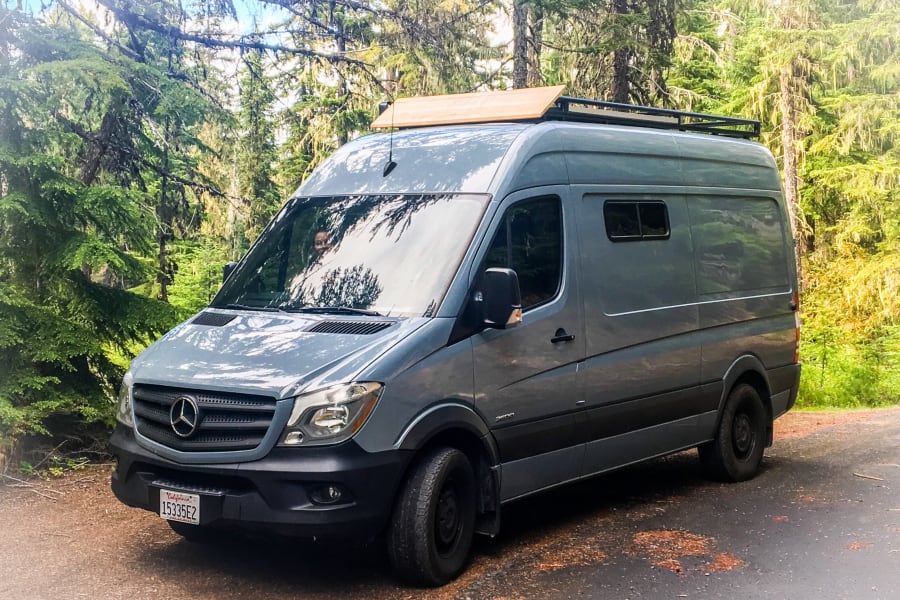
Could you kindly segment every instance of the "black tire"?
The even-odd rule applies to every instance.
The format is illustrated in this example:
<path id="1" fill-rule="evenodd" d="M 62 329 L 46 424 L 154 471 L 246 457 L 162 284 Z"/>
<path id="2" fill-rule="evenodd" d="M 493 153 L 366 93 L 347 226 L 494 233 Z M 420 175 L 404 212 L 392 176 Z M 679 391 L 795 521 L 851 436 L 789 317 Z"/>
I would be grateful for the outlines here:
<path id="1" fill-rule="evenodd" d="M 225 531 L 218 529 L 175 521 L 166 521 L 173 531 L 190 543 L 205 545 L 215 545 L 229 542 L 233 538 Z"/>
<path id="2" fill-rule="evenodd" d="M 466 566 L 473 539 L 476 510 L 476 482 L 473 470 L 465 454 L 453 448 L 440 448 L 427 453 L 414 467 L 403 484 L 395 504 L 392 519 L 387 532 L 387 546 L 389 558 L 397 575 L 408 583 L 424 586 L 440 586 L 455 578 Z"/>
<path id="3" fill-rule="evenodd" d="M 736 482 L 750 479 L 757 474 L 762 460 L 766 442 L 767 414 L 759 395 L 755 388 L 748 384 L 739 384 L 731 392 L 727 398 L 715 440 L 698 447 L 701 464 L 707 476 L 718 481 Z"/>

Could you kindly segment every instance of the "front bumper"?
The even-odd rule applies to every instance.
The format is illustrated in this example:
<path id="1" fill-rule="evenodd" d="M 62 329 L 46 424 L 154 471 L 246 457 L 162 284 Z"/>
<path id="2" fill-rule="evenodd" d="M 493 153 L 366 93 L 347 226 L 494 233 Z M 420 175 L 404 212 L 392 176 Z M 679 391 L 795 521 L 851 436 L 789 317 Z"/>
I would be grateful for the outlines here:
<path id="1" fill-rule="evenodd" d="M 395 494 L 412 453 L 400 450 L 377 453 L 367 453 L 352 441 L 329 447 L 293 448 L 273 448 L 265 458 L 252 462 L 209 465 L 185 465 L 156 456 L 137 444 L 132 430 L 118 423 L 109 444 L 118 464 L 112 475 L 112 491 L 125 504 L 159 513 L 159 489 L 176 490 L 200 495 L 200 524 L 204 526 L 239 529 L 318 539 L 368 539 L 378 534 L 387 523 L 391 513 Z M 346 492 L 336 504 L 317 504 L 309 497 L 313 490 L 324 485 L 336 485 Z"/>

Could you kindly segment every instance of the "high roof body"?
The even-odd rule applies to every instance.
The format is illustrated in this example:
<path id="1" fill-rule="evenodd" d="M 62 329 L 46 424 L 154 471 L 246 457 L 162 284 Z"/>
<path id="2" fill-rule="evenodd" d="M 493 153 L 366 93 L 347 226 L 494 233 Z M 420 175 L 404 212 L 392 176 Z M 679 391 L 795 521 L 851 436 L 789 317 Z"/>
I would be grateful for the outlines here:
<path id="1" fill-rule="evenodd" d="M 758 132 L 759 122 L 700 114 L 561 97 L 562 86 L 550 88 L 406 99 L 385 111 L 372 127 L 401 127 L 392 133 L 367 135 L 341 147 L 319 167 L 295 193 L 301 196 L 327 196 L 352 194 L 417 193 L 488 193 L 501 196 L 516 190 L 544 185 L 567 184 L 630 184 L 767 189 L 780 190 L 772 156 L 762 145 L 744 139 Z M 688 134 L 681 129 L 706 132 Z M 480 122 L 488 118 L 505 122 Z M 477 124 L 452 124 L 467 120 Z M 397 166 L 385 169 L 391 160 Z"/>

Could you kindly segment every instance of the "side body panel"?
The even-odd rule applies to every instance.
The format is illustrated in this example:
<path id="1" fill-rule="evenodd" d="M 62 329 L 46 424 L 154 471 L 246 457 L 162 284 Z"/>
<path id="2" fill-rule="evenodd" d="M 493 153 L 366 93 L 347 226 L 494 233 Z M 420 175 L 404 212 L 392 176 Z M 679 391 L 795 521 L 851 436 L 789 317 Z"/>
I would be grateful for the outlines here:
<path id="1" fill-rule="evenodd" d="M 701 378 L 704 384 L 720 382 L 739 356 L 745 354 L 755 356 L 763 367 L 771 396 L 787 391 L 790 382 L 777 377 L 768 377 L 769 372 L 794 363 L 795 318 L 792 302 L 796 289 L 793 277 L 791 243 L 779 193 L 770 191 L 739 191 L 727 192 L 706 190 L 691 198 L 690 211 L 695 248 L 702 351 Z"/>
<path id="2" fill-rule="evenodd" d="M 523 321 L 518 327 L 504 330 L 485 330 L 472 336 L 474 371 L 475 403 L 479 412 L 483 414 L 497 442 L 502 463 L 502 496 L 504 500 L 579 477 L 583 444 L 576 438 L 575 415 L 580 409 L 576 380 L 576 369 L 584 348 L 575 232 L 568 190 L 565 186 L 545 186 L 511 194 L 501 204 L 470 275 L 471 281 L 475 281 L 488 244 L 499 227 L 506 209 L 524 200 L 543 197 L 558 197 L 562 201 L 563 265 L 560 289 L 551 301 L 524 311 Z M 551 342 L 561 328 L 575 337 L 572 341 L 559 343 Z"/>
<path id="3" fill-rule="evenodd" d="M 700 414 L 716 410 L 718 399 L 700 393 L 700 364 L 699 319 L 692 260 L 692 246 L 686 202 L 672 187 L 624 186 L 579 186 L 572 189 L 580 200 L 579 232 L 583 273 L 586 339 L 586 359 L 579 369 L 579 380 L 586 402 L 579 426 L 583 439 L 588 443 L 584 471 L 586 475 L 695 443 L 702 439 Z M 610 241 L 604 221 L 604 203 L 608 201 L 663 202 L 667 208 L 670 231 L 669 238 L 627 242 Z M 619 437 L 614 452 L 604 441 L 628 433 L 631 437 Z"/>

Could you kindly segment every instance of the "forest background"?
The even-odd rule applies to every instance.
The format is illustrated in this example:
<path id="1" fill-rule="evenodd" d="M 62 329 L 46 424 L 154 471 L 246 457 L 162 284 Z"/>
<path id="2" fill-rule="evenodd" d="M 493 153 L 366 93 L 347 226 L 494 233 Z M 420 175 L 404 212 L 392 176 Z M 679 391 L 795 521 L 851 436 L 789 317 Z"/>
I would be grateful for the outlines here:
<path id="1" fill-rule="evenodd" d="M 114 419 L 116 388 L 131 356 L 207 303 L 220 285 L 223 263 L 240 257 L 280 205 L 321 160 L 346 141 L 367 132 L 380 102 L 403 96 L 564 84 L 569 95 L 761 119 L 763 140 L 782 166 L 802 272 L 802 377 L 800 407 L 874 406 L 900 403 L 900 117 L 900 8 L 897 0 L 207 0 L 0 0 L 0 468 L 13 457 L 25 468 L 104 439 Z"/>

